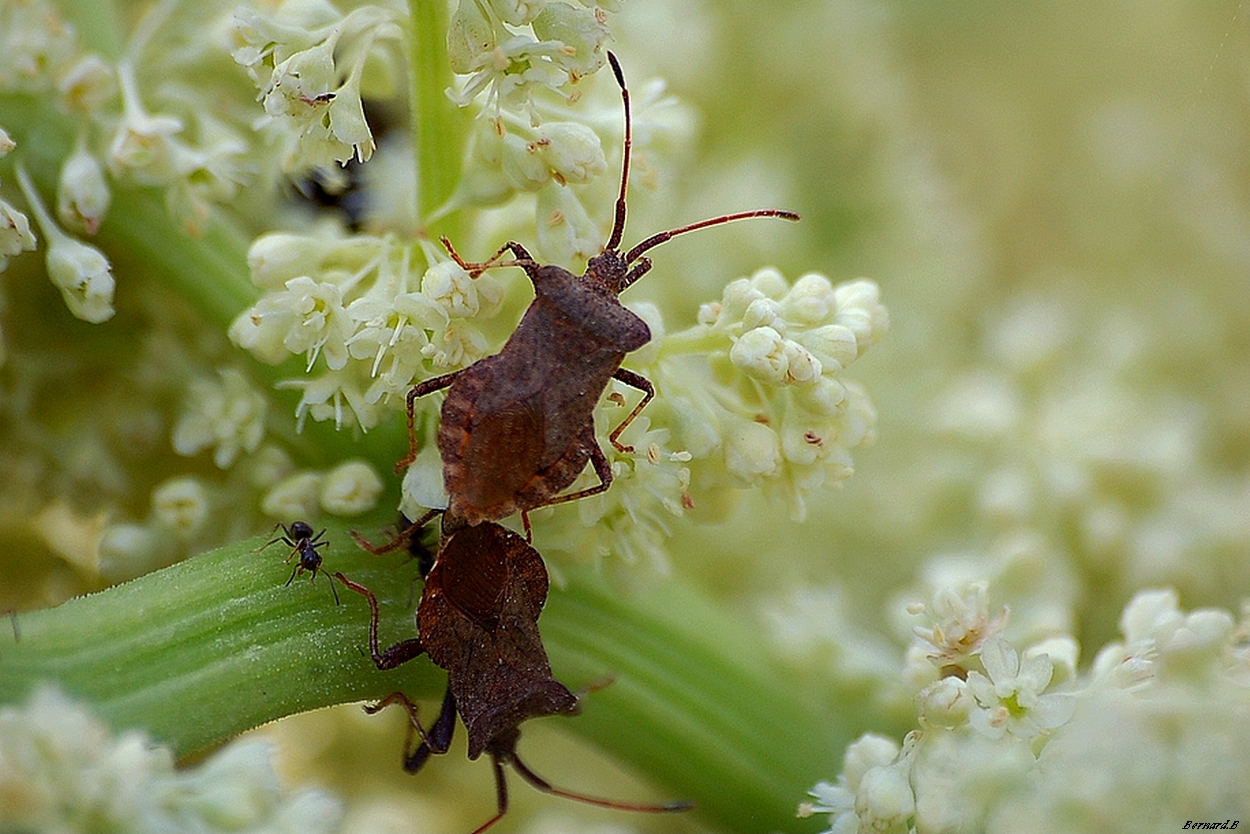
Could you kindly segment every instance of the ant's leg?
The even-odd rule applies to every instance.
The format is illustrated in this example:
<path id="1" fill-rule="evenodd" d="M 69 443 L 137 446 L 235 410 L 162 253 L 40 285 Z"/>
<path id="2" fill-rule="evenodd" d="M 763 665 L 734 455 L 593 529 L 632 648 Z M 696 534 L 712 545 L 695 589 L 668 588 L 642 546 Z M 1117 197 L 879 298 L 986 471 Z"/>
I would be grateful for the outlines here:
<path id="1" fill-rule="evenodd" d="M 380 545 L 374 545 L 364 539 L 360 533 L 354 530 L 349 531 L 349 534 L 361 548 L 374 555 L 382 555 L 393 551 L 407 545 L 410 539 L 435 516 L 446 511 L 442 509 L 431 509 L 416 521 L 410 524 L 385 543 Z"/>
<path id="2" fill-rule="evenodd" d="M 655 395 L 655 391 L 651 382 L 643 376 L 619 367 L 612 377 L 623 383 L 642 391 L 645 395 L 625 419 L 610 433 L 609 440 L 616 449 L 621 452 L 632 452 L 634 447 L 621 445 L 617 439 Z"/>
<path id="3" fill-rule="evenodd" d="M 278 521 L 272 529 L 271 532 L 277 531 L 280 527 L 283 531 L 283 535 L 274 538 L 262 545 L 252 551 L 254 553 L 261 552 L 273 544 L 281 542 L 294 549 L 296 547 L 295 542 L 291 539 L 291 535 L 290 531 L 284 523 Z"/>
<path id="4" fill-rule="evenodd" d="M 392 669 L 425 653 L 424 647 L 418 638 L 404 640 L 390 646 L 384 651 L 380 651 L 378 636 L 379 614 L 378 602 L 374 594 L 367 588 L 346 578 L 340 571 L 333 575 L 348 588 L 365 596 L 371 609 L 370 630 L 370 655 L 379 670 Z"/>
<path id="5" fill-rule="evenodd" d="M 342 605 L 334 583 L 331 579 L 330 582 L 330 586 L 336 606 Z M 318 572 L 324 574 L 327 572 L 319 566 L 311 572 L 310 583 L 315 585 L 315 579 Z"/>
<path id="6" fill-rule="evenodd" d="M 415 434 L 415 400 L 420 397 L 452 385 L 462 371 L 454 371 L 449 373 L 428 379 L 411 388 L 406 397 L 406 413 L 409 444 L 409 451 L 407 455 L 395 464 L 394 471 L 398 473 L 414 461 L 417 455 L 417 446 Z"/>

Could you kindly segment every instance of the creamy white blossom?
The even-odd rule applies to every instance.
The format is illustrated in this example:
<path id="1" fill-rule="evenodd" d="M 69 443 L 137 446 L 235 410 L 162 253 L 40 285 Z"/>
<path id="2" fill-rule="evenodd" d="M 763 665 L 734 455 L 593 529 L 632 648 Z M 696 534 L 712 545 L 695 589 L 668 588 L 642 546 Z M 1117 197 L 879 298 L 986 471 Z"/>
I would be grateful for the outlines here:
<path id="1" fill-rule="evenodd" d="M 0 806 L 0 828 L 29 831 L 123 830 L 137 834 L 182 831 L 294 834 L 300 832 L 319 834 L 334 831 L 341 814 L 338 803 L 323 793 L 308 791 L 293 793 L 283 790 L 273 766 L 271 746 L 259 740 L 233 742 L 193 768 L 176 768 L 173 753 L 136 730 L 114 736 L 101 720 L 54 688 L 44 687 L 33 691 L 23 705 L 0 707 L 0 791 L 6 799 Z"/>
<path id="2" fill-rule="evenodd" d="M 258 87 L 265 117 L 260 124 L 287 142 L 282 164 L 288 173 L 343 164 L 353 157 L 362 162 L 369 159 L 376 145 L 363 113 L 362 87 L 372 54 L 378 45 L 400 39 L 397 15 L 390 9 L 372 5 L 361 6 L 342 16 L 328 3 L 292 4 L 283 4 L 271 15 L 243 6 L 236 11 L 236 28 L 245 45 L 234 51 L 235 60 L 246 68 Z"/>
<path id="3" fill-rule="evenodd" d="M 45 260 L 48 277 L 60 291 L 67 307 L 74 316 L 90 323 L 97 324 L 110 319 L 115 312 L 112 304 L 115 285 L 108 260 L 98 248 L 84 243 L 65 233 L 47 211 L 41 198 L 23 167 L 19 165 L 17 169 L 18 181 L 43 233 L 47 249 Z"/>
<path id="4" fill-rule="evenodd" d="M 666 390 L 664 408 L 672 411 L 676 441 L 689 450 L 696 460 L 719 453 L 726 481 L 738 486 L 757 486 L 786 505 L 795 519 L 803 517 L 809 492 L 842 481 L 854 471 L 851 450 L 874 440 L 876 413 L 864 390 L 839 373 L 888 329 L 888 314 L 879 300 L 875 284 L 862 280 L 835 287 L 826 277 L 808 273 L 791 286 L 776 269 L 765 269 L 727 284 L 719 301 L 702 305 L 697 326 L 666 339 L 655 373 L 658 387 Z M 674 358 L 684 350 L 702 351 L 708 367 L 697 376 L 692 363 Z M 709 380 L 742 380 L 734 384 L 710 385 Z"/>

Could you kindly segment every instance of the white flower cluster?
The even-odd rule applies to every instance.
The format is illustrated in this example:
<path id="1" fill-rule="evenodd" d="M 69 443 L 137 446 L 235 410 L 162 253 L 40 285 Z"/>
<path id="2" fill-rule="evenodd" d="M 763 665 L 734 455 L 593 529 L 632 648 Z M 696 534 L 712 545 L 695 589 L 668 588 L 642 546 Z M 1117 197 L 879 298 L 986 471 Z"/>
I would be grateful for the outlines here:
<path id="1" fill-rule="evenodd" d="M 298 409 L 299 419 L 334 420 L 337 426 L 354 424 L 368 430 L 383 417 L 381 405 L 393 397 L 401 398 L 427 367 L 444 370 L 466 365 L 487 353 L 488 343 L 474 322 L 495 315 L 502 301 L 502 288 L 489 274 L 474 278 L 430 244 L 420 243 L 427 270 L 414 270 L 412 249 L 396 245 L 389 237 L 342 236 L 330 229 L 314 234 L 270 233 L 257 238 L 248 254 L 253 282 L 268 292 L 231 324 L 230 339 L 267 363 L 276 364 L 293 355 L 303 355 L 309 373 L 320 363 L 323 373 L 283 383 L 304 390 Z"/>
<path id="2" fill-rule="evenodd" d="M 464 105 L 486 90 L 489 104 L 497 113 L 500 106 L 517 109 L 528 105 L 534 90 L 561 88 L 599 70 L 606 61 L 604 46 L 609 36 L 604 7 L 614 11 L 620 3 L 574 3 L 561 0 L 460 0 L 449 27 L 448 48 L 453 71 L 469 77 L 454 98 Z"/>
<path id="3" fill-rule="evenodd" d="M 610 169 L 604 147 L 616 150 L 622 145 L 619 90 L 610 78 L 595 81 L 593 108 L 575 112 L 570 105 L 581 100 L 586 78 L 604 67 L 609 36 L 606 12 L 617 10 L 618 3 L 553 0 L 461 0 L 451 20 L 448 41 L 452 70 L 462 76 L 462 84 L 450 94 L 461 107 L 476 103 L 479 111 L 469 137 L 469 149 L 464 174 L 454 194 L 439 213 L 470 206 L 498 206 L 518 193 L 534 194 L 539 254 L 547 261 L 565 265 L 597 255 L 603 243 L 602 212 L 586 206 L 609 207 L 612 199 L 600 176 Z M 690 134 L 692 117 L 665 93 L 662 81 L 636 85 L 631 94 L 634 132 L 633 163 L 635 184 L 653 186 L 655 165 L 648 160 L 648 150 Z M 584 195 L 582 186 L 596 185 Z"/>
<path id="4" fill-rule="evenodd" d="M 961 593 L 941 592 L 927 608 L 928 625 L 915 631 L 939 676 L 916 694 L 919 725 L 901 744 L 870 734 L 848 747 L 843 772 L 834 783 L 818 783 L 799 814 L 829 813 L 831 833 L 983 831 L 1093 832 L 1106 830 L 1108 812 L 1121 830 L 1179 830 L 1187 818 L 1223 818 L 1250 806 L 1250 653 L 1246 649 L 1250 618 L 1238 625 L 1226 611 L 1181 612 L 1174 591 L 1142 591 L 1127 605 L 1120 623 L 1125 640 L 1103 648 L 1085 675 L 1077 675 L 1078 643 L 1062 634 L 1018 652 L 999 635 L 1001 617 L 989 618 L 984 585 L 974 585 Z"/>
<path id="5" fill-rule="evenodd" d="M 826 484 L 842 481 L 852 473 L 851 450 L 874 439 L 876 413 L 865 391 L 839 373 L 883 337 L 890 323 L 876 284 L 864 279 L 833 286 L 825 276 L 810 272 L 791 286 L 777 270 L 769 268 L 729 283 L 720 302 L 702 306 L 697 327 L 664 338 L 652 374 L 676 447 L 688 450 L 695 461 L 716 461 L 716 465 L 695 472 L 697 488 L 727 483 L 739 486 L 759 486 L 789 507 L 792 518 L 803 518 L 806 494 Z"/>
<path id="6" fill-rule="evenodd" d="M 214 68 L 225 54 L 204 46 L 204 26 L 192 26 L 196 47 L 184 48 L 188 30 L 172 27 L 155 36 L 172 15 L 175 3 L 156 3 L 143 18 L 121 58 L 111 62 L 83 47 L 76 29 L 49 0 L 0 3 L 0 93 L 38 96 L 49 112 L 32 116 L 35 125 L 50 118 L 67 119 L 76 131 L 73 151 L 60 163 L 55 209 L 61 225 L 76 233 L 94 235 L 105 220 L 112 198 L 110 179 L 136 185 L 163 187 L 171 214 L 191 232 L 205 224 L 210 205 L 236 197 L 239 183 L 249 176 L 248 137 L 239 126 L 238 114 L 202 105 L 214 83 L 231 84 L 239 80 L 221 80 Z M 69 235 L 54 221 L 31 183 L 22 189 L 48 243 L 47 270 L 75 317 L 97 324 L 112 317 L 113 278 L 104 255 Z M 0 201 L 0 269 L 9 256 L 34 247 L 25 218 L 8 204 Z M 191 90 L 172 81 L 182 70 L 204 83 L 204 89 Z M 0 147 L 13 147 L 6 133 Z"/>
<path id="7" fill-rule="evenodd" d="M 193 769 L 176 769 L 172 753 L 134 730 L 114 737 L 103 723 L 54 688 L 37 689 L 23 706 L 0 708 L 0 831 L 125 831 L 133 834 L 234 832 L 238 834 L 318 834 L 335 830 L 342 815 L 337 802 L 323 793 L 308 790 L 289 795 L 282 788 L 273 767 L 271 746 L 261 741 L 234 742 Z"/>
<path id="8" fill-rule="evenodd" d="M 363 110 L 362 91 L 370 73 L 389 74 L 399 56 L 389 56 L 377 49 L 380 42 L 398 43 L 402 35 L 397 13 L 381 6 L 365 5 L 343 15 L 325 0 L 301 0 L 282 4 L 270 14 L 242 6 L 236 12 L 237 33 L 245 44 L 232 52 L 236 61 L 246 68 L 259 89 L 265 116 L 258 125 L 284 146 L 281 159 L 284 172 L 299 173 L 312 169 L 330 170 L 354 157 L 363 162 L 371 157 L 375 144 Z"/>

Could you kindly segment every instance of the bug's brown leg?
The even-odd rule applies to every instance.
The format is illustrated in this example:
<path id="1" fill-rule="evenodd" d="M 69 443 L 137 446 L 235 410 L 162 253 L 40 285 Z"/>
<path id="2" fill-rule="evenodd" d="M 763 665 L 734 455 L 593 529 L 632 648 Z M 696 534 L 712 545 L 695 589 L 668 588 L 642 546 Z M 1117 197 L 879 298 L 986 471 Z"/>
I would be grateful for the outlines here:
<path id="1" fill-rule="evenodd" d="M 609 440 L 618 451 L 625 453 L 634 451 L 633 447 L 620 444 L 617 439 L 655 395 L 654 387 L 648 379 L 638 374 L 620 367 L 612 376 L 618 381 L 642 391 L 644 396 L 625 419 L 610 433 Z"/>
<path id="2" fill-rule="evenodd" d="M 397 667 L 425 653 L 424 647 L 417 637 L 395 643 L 382 652 L 379 648 L 378 630 L 379 624 L 379 609 L 376 596 L 364 586 L 350 580 L 339 571 L 333 575 L 348 588 L 366 597 L 371 610 L 370 629 L 370 655 L 378 669 L 383 671 Z"/>
<path id="3" fill-rule="evenodd" d="M 420 397 L 452 385 L 462 371 L 456 371 L 428 379 L 411 388 L 406 397 L 406 410 L 407 428 L 409 443 L 409 451 L 406 456 L 395 464 L 394 471 L 398 473 L 412 463 L 417 455 L 417 445 L 415 433 L 415 400 Z"/>

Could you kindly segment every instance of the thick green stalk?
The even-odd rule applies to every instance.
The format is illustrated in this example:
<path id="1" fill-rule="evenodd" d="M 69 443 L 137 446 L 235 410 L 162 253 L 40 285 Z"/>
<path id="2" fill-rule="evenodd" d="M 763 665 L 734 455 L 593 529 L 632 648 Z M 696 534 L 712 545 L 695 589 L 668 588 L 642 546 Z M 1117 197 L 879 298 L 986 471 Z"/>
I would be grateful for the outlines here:
<path id="1" fill-rule="evenodd" d="M 318 576 L 314 585 L 303 576 L 285 586 L 293 568 L 283 563 L 288 549 L 280 543 L 256 553 L 264 537 L 225 546 L 108 590 L 69 601 L 51 610 L 20 614 L 11 634 L 0 638 L 0 702 L 17 702 L 39 681 L 50 680 L 89 703 L 116 728 L 141 727 L 182 756 L 276 718 L 332 704 L 381 697 L 400 687 L 427 698 L 438 694 L 439 679 L 429 662 L 413 663 L 410 669 L 381 674 L 368 657 L 367 608 L 359 596 L 340 588 L 343 605 L 335 606 L 328 576 Z M 417 563 L 402 556 L 374 557 L 359 549 L 337 528 L 325 553 L 327 566 L 345 573 L 395 603 L 383 605 L 382 639 L 392 641 L 415 635 L 411 596 Z"/>
<path id="2" fill-rule="evenodd" d="M 19 702 L 38 681 L 51 680 L 90 703 L 115 727 L 142 727 L 180 754 L 190 753 L 265 722 L 305 710 L 362 699 L 379 698 L 397 689 L 425 699 L 437 697 L 446 677 L 423 659 L 391 672 L 377 672 L 367 654 L 368 609 L 362 597 L 340 588 L 343 604 L 336 607 L 324 575 L 312 586 L 304 576 L 285 586 L 290 571 L 280 544 L 258 554 L 256 538 L 207 553 L 134 581 L 42 612 L 22 613 L 0 636 L 0 703 Z M 833 773 L 849 732 L 843 720 L 822 710 L 771 663 L 760 639 L 691 589 L 670 582 L 639 596 L 614 593 L 590 571 L 573 571 L 566 589 L 554 589 L 540 624 L 558 677 L 576 688 L 611 676 L 613 684 L 588 696 L 584 713 L 561 723 L 651 777 L 668 797 L 694 800 L 703 819 L 731 831 L 816 830 L 817 822 L 795 820 L 794 807 L 815 780 Z M 383 601 L 382 644 L 414 636 L 415 562 L 399 555 L 374 558 L 351 544 L 343 527 L 332 527 L 325 564 L 374 589 Z"/>
<path id="3" fill-rule="evenodd" d="M 411 100 L 411 118 L 418 177 L 418 215 L 422 223 L 451 196 L 460 177 L 465 133 L 465 115 L 447 98 L 446 91 L 452 81 L 446 46 L 448 21 L 446 0 L 409 0 L 409 17 Z M 455 230 L 448 228 L 451 218 L 444 218 L 440 223 L 445 233 L 455 236 Z"/>

